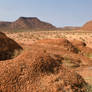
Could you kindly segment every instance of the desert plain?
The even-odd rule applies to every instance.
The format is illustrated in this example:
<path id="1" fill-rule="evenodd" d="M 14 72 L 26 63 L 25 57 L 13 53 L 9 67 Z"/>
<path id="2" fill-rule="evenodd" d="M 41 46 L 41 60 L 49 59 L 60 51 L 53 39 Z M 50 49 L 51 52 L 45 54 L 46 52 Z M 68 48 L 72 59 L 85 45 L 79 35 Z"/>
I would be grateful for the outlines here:
<path id="1" fill-rule="evenodd" d="M 1 28 L 2 32 L 0 32 L 0 46 L 1 44 L 0 53 L 0 92 L 92 92 L 92 32 L 91 30 L 86 30 L 90 27 L 86 27 L 86 29 L 80 28 L 71 29 L 61 29 L 57 28 L 50 24 L 46 23 L 43 22 L 36 18 L 26 18 L 22 17 L 20 18 L 14 22 L 1 22 Z M 39 29 L 42 27 L 44 28 L 40 30 L 33 30 L 33 28 Z M 7 30 L 12 29 L 9 31 Z M 13 30 L 17 29 L 16 30 L 16 31 Z"/>

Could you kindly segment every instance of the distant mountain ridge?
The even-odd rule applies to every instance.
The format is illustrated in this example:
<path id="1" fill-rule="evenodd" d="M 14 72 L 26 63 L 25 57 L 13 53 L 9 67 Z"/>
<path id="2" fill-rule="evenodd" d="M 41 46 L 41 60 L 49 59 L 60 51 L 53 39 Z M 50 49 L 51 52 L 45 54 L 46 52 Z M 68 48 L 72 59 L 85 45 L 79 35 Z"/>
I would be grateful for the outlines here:
<path id="1" fill-rule="evenodd" d="M 29 31 L 34 30 L 44 30 L 42 31 L 47 30 L 62 30 L 60 31 L 65 30 L 81 30 L 79 29 L 90 31 L 88 30 L 92 30 L 92 21 L 90 21 L 85 24 L 81 27 L 78 27 L 74 26 L 76 27 L 71 26 L 59 27 L 57 27 L 49 23 L 42 21 L 36 17 L 19 17 L 18 19 L 12 22 L 4 21 L 0 21 L 0 31 L 10 31 L 8 30 L 12 31 L 16 30 L 14 31 L 19 30 L 17 31 L 22 30 L 31 30 Z"/>
<path id="2" fill-rule="evenodd" d="M 3 28 L 9 27 L 11 23 L 12 22 L 2 22 L 4 21 L 0 22 L 0 29 Z"/>
<path id="3" fill-rule="evenodd" d="M 9 30 L 14 30 L 21 29 L 19 30 L 24 29 L 55 29 L 56 27 L 49 23 L 45 22 L 42 21 L 35 17 L 20 17 L 20 18 L 13 22 L 0 22 L 0 30 L 4 30 L 2 29 L 6 30 L 4 29 Z"/>

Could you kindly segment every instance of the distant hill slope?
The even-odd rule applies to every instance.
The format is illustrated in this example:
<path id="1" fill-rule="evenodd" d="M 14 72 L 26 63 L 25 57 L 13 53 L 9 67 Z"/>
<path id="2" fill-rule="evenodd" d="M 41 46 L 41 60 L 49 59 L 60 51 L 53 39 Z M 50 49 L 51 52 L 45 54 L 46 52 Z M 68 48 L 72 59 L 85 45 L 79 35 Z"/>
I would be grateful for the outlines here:
<path id="1" fill-rule="evenodd" d="M 59 30 L 71 31 L 74 30 L 80 30 L 81 27 L 78 27 L 74 26 L 76 27 L 72 26 L 66 26 L 57 28 Z"/>
<path id="2" fill-rule="evenodd" d="M 4 28 L 2 29 L 9 28 L 11 24 L 11 23 L 12 22 L 0 22 L 0 29 L 1 29 Z"/>
<path id="3" fill-rule="evenodd" d="M 87 22 L 87 23 L 83 25 L 82 30 L 92 31 L 92 21 L 91 21 Z"/>
<path id="4" fill-rule="evenodd" d="M 67 30 L 79 30 L 81 28 L 79 27 L 74 26 L 76 27 L 73 26 L 66 26 L 62 29 Z"/>
<path id="5" fill-rule="evenodd" d="M 49 23 L 44 22 L 39 20 L 38 18 L 34 17 L 20 17 L 20 18 L 13 22 L 0 22 L 0 30 L 4 30 L 2 29 L 7 30 L 14 30 L 21 29 L 19 30 L 26 29 L 50 29 L 48 30 L 53 29 L 57 28 L 56 27 Z"/>

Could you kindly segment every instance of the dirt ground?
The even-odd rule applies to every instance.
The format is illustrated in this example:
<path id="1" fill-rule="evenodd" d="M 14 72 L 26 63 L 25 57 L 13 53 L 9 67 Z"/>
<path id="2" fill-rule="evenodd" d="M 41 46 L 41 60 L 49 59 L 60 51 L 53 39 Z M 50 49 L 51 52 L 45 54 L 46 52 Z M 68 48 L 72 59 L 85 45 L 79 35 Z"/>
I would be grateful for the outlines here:
<path id="1" fill-rule="evenodd" d="M 80 31 L 69 31 L 71 32 L 67 31 L 48 31 L 42 32 L 44 31 L 40 31 L 38 32 L 21 32 L 17 33 L 19 32 L 15 33 L 6 33 L 8 37 L 12 38 L 13 39 L 19 43 L 21 45 L 28 49 L 30 49 L 30 45 L 31 45 L 40 40 L 47 39 L 51 39 L 64 38 L 69 40 L 70 41 L 74 40 L 78 40 L 86 43 L 88 45 L 86 46 L 92 48 L 92 32 L 89 32 L 85 31 L 87 32 L 82 31 L 84 32 Z M 83 66 L 80 68 L 74 70 L 79 73 L 81 75 L 82 75 L 83 78 L 90 84 L 92 84 L 92 65 L 88 66 L 84 66 L 83 68 Z M 91 57 L 89 57 L 92 62 L 92 55 L 89 56 Z"/>

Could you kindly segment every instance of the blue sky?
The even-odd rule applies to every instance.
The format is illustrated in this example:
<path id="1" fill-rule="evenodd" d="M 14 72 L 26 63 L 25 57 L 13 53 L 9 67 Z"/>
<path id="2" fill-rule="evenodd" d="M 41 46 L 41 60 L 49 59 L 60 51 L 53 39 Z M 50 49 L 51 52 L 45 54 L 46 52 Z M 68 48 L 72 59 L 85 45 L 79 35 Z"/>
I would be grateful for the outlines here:
<path id="1" fill-rule="evenodd" d="M 45 21 L 49 22 L 55 25 L 56 26 L 60 27 L 65 26 L 81 26 L 86 22 L 90 20 L 92 20 L 92 0 L 0 0 L 0 21 L 13 21 L 17 19 L 17 18 L 21 16 L 30 17 L 37 17 L 42 20 Z"/>

